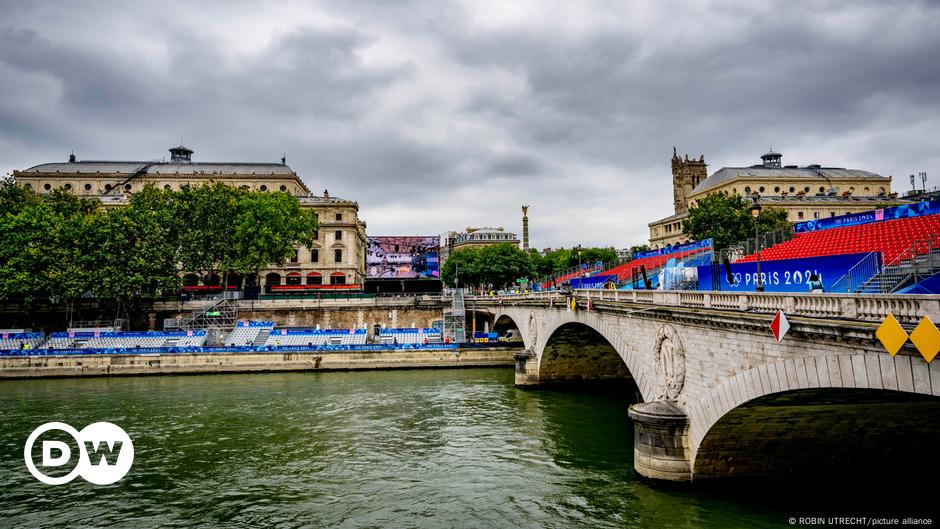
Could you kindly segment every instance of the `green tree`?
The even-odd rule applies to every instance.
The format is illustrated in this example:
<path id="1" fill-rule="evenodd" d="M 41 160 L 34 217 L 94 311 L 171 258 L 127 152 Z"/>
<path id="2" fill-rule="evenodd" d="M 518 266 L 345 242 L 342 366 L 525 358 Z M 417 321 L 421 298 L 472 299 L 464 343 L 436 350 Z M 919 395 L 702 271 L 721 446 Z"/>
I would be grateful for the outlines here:
<path id="1" fill-rule="evenodd" d="M 716 193 L 700 199 L 697 205 L 689 209 L 689 216 L 683 223 L 683 232 L 694 240 L 712 239 L 716 249 L 722 249 L 754 236 L 754 222 L 749 209 L 750 203 L 742 197 Z M 764 206 L 758 219 L 758 227 L 761 233 L 792 229 L 792 225 L 788 222 L 786 212 L 778 208 Z"/>
<path id="2" fill-rule="evenodd" d="M 503 243 L 480 248 L 467 248 L 454 251 L 447 258 L 441 272 L 442 280 L 449 286 L 455 286 L 455 272 L 459 277 L 459 285 L 466 286 L 477 286 L 501 288 L 515 284 L 517 279 L 530 279 L 534 278 L 530 255 L 514 245 L 507 243 Z"/>
<path id="3" fill-rule="evenodd" d="M 295 245 L 311 245 L 318 226 L 315 214 L 301 208 L 297 198 L 285 193 L 254 193 L 219 184 L 187 188 L 179 192 L 159 190 L 150 186 L 132 195 L 126 207 L 101 207 L 98 201 L 81 198 L 61 190 L 39 195 L 5 181 L 0 183 L 0 299 L 68 301 L 91 292 L 98 298 L 122 302 L 172 293 L 180 289 L 180 272 L 234 272 L 242 274 L 262 268 L 270 263 L 281 264 L 293 253 Z"/>
<path id="4" fill-rule="evenodd" d="M 319 227 L 315 213 L 301 208 L 296 197 L 283 192 L 267 193 L 253 192 L 241 197 L 231 228 L 235 239 L 230 258 L 225 261 L 226 271 L 243 275 L 251 272 L 255 272 L 271 263 L 282 265 L 293 253 L 296 245 L 312 246 L 314 238 Z"/>
<path id="5" fill-rule="evenodd" d="M 450 287 L 461 286 L 475 286 L 481 284 L 481 277 L 477 268 L 480 260 L 479 255 L 480 250 L 476 248 L 464 248 L 453 251 L 449 254 L 441 270 L 441 277 L 443 282 Z"/>
<path id="6" fill-rule="evenodd" d="M 635 245 L 630 247 L 629 250 L 631 257 L 631 259 L 634 254 L 651 251 L 650 245 L 643 243 L 645 244 Z"/>

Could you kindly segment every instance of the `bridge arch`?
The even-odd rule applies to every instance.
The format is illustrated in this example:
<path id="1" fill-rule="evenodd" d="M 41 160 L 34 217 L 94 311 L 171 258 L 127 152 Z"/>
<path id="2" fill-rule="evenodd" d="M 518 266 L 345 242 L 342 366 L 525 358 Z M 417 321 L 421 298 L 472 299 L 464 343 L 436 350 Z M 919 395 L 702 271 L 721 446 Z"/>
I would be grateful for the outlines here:
<path id="1" fill-rule="evenodd" d="M 590 326 L 580 322 L 567 322 L 554 329 L 547 339 L 542 349 L 539 365 L 539 379 L 541 383 L 564 382 L 575 382 L 587 380 L 632 380 L 632 375 L 623 358 L 609 341 L 599 332 Z"/>
<path id="2" fill-rule="evenodd" d="M 829 355 L 785 360 L 763 365 L 735 375 L 699 398 L 688 410 L 693 480 L 729 477 L 803 476 L 862 473 L 883 475 L 909 473 L 935 459 L 925 456 L 933 451 L 940 431 L 940 398 L 931 386 L 928 366 L 921 358 L 899 355 L 893 358 L 885 354 L 859 353 Z"/>

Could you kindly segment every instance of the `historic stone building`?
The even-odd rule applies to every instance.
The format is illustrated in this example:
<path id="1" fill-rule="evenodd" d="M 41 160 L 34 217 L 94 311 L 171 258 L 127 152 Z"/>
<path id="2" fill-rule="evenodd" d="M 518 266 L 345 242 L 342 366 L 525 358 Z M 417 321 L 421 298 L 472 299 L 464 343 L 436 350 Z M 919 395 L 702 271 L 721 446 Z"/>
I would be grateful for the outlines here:
<path id="1" fill-rule="evenodd" d="M 441 263 L 444 263 L 450 252 L 459 249 L 473 247 L 479 248 L 502 243 L 507 243 L 518 246 L 520 242 L 516 234 L 510 232 L 506 232 L 503 227 L 496 227 L 472 228 L 468 227 L 462 232 L 456 232 L 452 231 L 444 233 L 441 237 L 441 246 L 440 250 L 441 258 Z"/>
<path id="2" fill-rule="evenodd" d="M 320 227 L 317 239 L 311 248 L 299 247 L 297 254 L 282 267 L 274 267 L 260 271 L 257 277 L 244 278 L 247 283 L 264 287 L 264 291 L 327 288 L 360 288 L 365 278 L 366 223 L 358 218 L 358 203 L 331 196 L 325 190 L 322 196 L 315 196 L 283 159 L 278 163 L 209 163 L 192 161 L 193 151 L 181 145 L 170 149 L 170 160 L 140 161 L 78 161 L 73 153 L 65 163 L 47 163 L 12 173 L 17 184 L 40 193 L 62 188 L 78 195 L 99 199 L 105 206 L 119 206 L 127 203 L 128 195 L 149 185 L 168 190 L 178 190 L 185 186 L 216 182 L 260 192 L 286 192 L 298 197 L 301 207 L 312 209 L 318 216 Z M 183 276 L 186 287 L 211 286 L 221 280 L 217 277 L 199 277 L 193 273 Z"/>
<path id="3" fill-rule="evenodd" d="M 650 246 L 655 249 L 691 240 L 683 233 L 682 223 L 688 216 L 689 208 L 697 204 L 698 199 L 713 193 L 725 193 L 749 198 L 756 192 L 762 205 L 780 208 L 786 211 L 791 222 L 796 222 L 872 210 L 883 205 L 903 203 L 891 189 L 891 178 L 862 170 L 833 167 L 782 165 L 782 154 L 772 151 L 761 156 L 762 163 L 746 167 L 724 167 L 708 177 L 704 155 L 696 159 L 680 158 L 674 149 L 672 164 L 674 195 L 674 214 L 650 223 Z"/>

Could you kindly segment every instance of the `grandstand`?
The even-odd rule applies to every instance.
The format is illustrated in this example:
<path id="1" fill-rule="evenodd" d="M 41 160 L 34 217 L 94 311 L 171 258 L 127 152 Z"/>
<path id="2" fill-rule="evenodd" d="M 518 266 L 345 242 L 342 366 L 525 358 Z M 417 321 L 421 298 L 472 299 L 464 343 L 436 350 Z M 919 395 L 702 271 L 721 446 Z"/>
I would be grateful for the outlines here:
<path id="1" fill-rule="evenodd" d="M 24 330 L 18 329 L 16 330 L 6 330 L 0 333 L 0 350 L 15 349 L 19 349 L 24 345 L 28 345 L 29 349 L 34 349 L 42 342 L 44 337 L 42 333 L 25 332 Z"/>
<path id="2" fill-rule="evenodd" d="M 886 265 L 896 262 L 912 250 L 916 254 L 925 254 L 928 246 L 923 242 L 933 235 L 940 234 L 940 214 L 917 217 L 887 220 L 843 227 L 833 228 L 795 234 L 793 239 L 760 251 L 760 260 L 767 261 L 833 255 L 873 252 L 881 253 L 883 261 Z M 740 263 L 756 261 L 756 254 L 750 254 L 736 261 Z"/>
<path id="3" fill-rule="evenodd" d="M 119 349 L 152 348 L 185 347 L 201 346 L 205 343 L 206 337 L 205 331 L 177 331 L 173 332 L 161 331 L 153 332 L 141 331 L 111 332 L 69 331 L 51 333 L 48 339 L 38 347 L 46 349 Z"/>
<path id="4" fill-rule="evenodd" d="M 238 346 L 261 345 L 265 343 L 270 333 L 274 327 L 274 323 L 270 321 L 240 321 L 224 340 L 224 344 L 228 346 Z"/>
<path id="5" fill-rule="evenodd" d="M 710 263 L 712 248 L 710 239 L 705 241 L 678 246 L 671 249 L 661 249 L 655 253 L 651 252 L 640 254 L 638 258 L 599 273 L 602 275 L 616 275 L 618 284 L 635 282 L 635 274 L 639 274 L 642 266 L 650 280 L 655 280 L 654 275 L 672 259 L 685 262 L 686 266 L 693 266 Z"/>
<path id="6" fill-rule="evenodd" d="M 332 329 L 323 330 L 315 329 L 274 329 L 267 338 L 264 345 L 269 346 L 306 346 L 341 345 L 362 345 L 366 343 L 367 335 L 366 329 L 342 329 L 338 330 Z"/>
<path id="7" fill-rule="evenodd" d="M 442 339 L 441 330 L 434 328 L 383 328 L 378 338 L 381 343 L 386 344 L 397 343 L 402 345 L 417 344 L 423 344 L 426 338 L 429 343 L 441 343 Z"/>

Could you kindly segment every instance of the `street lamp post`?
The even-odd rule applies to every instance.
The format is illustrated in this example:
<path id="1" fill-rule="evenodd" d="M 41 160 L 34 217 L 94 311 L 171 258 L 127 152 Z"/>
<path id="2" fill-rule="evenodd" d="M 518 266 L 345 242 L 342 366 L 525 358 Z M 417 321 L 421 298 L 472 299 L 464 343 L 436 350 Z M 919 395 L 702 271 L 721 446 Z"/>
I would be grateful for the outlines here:
<path id="1" fill-rule="evenodd" d="M 578 275 L 579 279 L 581 278 L 583 274 L 582 269 L 582 259 L 581 261 L 582 253 L 582 248 L 580 244 L 579 244 L 577 248 L 578 260 L 579 258 L 579 264 L 578 269 L 579 267 Z"/>
<path id="2" fill-rule="evenodd" d="M 758 201 L 759 196 L 756 192 L 752 196 L 752 203 L 749 208 L 754 222 L 755 234 L 755 241 L 757 249 L 756 255 L 757 271 L 757 279 L 755 287 L 756 292 L 764 292 L 764 284 L 762 280 L 760 261 L 760 244 L 758 222 L 762 207 Z"/>

